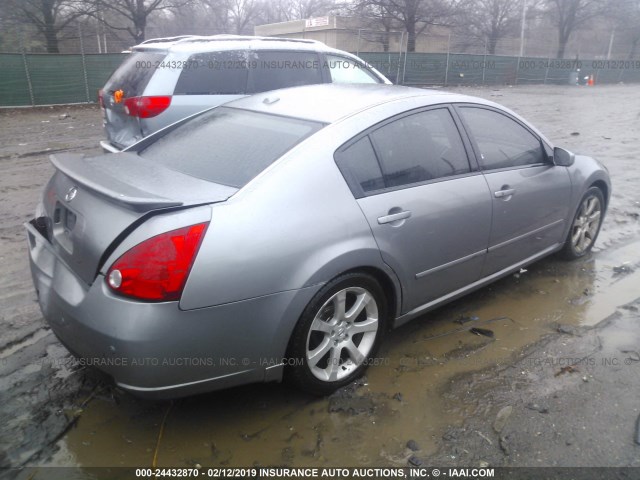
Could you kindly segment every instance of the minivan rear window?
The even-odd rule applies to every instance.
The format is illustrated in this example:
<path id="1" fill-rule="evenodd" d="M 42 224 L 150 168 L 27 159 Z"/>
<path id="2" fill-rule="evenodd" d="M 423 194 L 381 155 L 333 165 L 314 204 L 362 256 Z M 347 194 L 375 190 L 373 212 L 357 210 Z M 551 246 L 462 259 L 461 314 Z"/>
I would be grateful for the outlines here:
<path id="1" fill-rule="evenodd" d="M 238 188 L 242 187 L 271 164 L 300 142 L 322 128 L 323 124 L 306 120 L 248 111 L 225 107 L 218 107 L 202 114 L 166 134 L 140 152 L 141 157 L 150 159 L 167 168 L 201 179 Z"/>
<path id="2" fill-rule="evenodd" d="M 134 52 L 128 56 L 118 68 L 114 72 L 105 85 L 104 90 L 110 93 L 119 90 L 123 90 L 125 97 L 134 97 L 143 95 L 144 90 L 155 71 L 166 55 L 165 53 L 149 52 Z"/>

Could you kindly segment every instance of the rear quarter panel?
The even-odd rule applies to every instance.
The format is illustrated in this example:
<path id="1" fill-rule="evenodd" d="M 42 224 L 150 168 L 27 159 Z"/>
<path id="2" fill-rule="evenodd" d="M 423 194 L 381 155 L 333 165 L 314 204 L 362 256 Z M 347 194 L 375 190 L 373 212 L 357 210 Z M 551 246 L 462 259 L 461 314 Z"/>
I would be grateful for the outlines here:
<path id="1" fill-rule="evenodd" d="M 190 274 L 181 302 L 181 308 L 189 309 L 237 301 L 323 283 L 340 273 L 359 265 L 380 266 L 381 258 L 367 223 L 332 158 L 334 140 L 323 133 L 291 151 L 277 167 L 264 172 L 262 176 L 226 202 L 212 205 L 212 219 L 197 260 Z"/>

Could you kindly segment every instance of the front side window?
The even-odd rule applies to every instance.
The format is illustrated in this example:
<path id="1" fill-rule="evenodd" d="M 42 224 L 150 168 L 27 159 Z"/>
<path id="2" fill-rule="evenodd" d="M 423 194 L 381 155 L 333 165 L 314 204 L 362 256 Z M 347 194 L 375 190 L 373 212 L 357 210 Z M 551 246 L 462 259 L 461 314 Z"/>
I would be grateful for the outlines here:
<path id="1" fill-rule="evenodd" d="M 354 62 L 354 61 L 345 57 L 326 55 L 326 66 L 329 70 L 331 77 L 332 83 L 380 83 L 380 80 L 372 75 L 364 64 Z"/>
<path id="2" fill-rule="evenodd" d="M 479 162 L 484 170 L 518 167 L 544 163 L 545 155 L 540 140 L 520 124 L 507 116 L 489 109 L 473 107 L 461 107 L 460 111 L 470 132 L 470 136 L 474 139 L 480 154 Z"/>
<path id="3" fill-rule="evenodd" d="M 470 168 L 466 153 L 458 131 L 451 115 L 445 107 L 406 116 L 387 124 L 370 134 L 383 170 L 385 186 L 390 188 L 408 185 L 469 172 Z"/>
<path id="4" fill-rule="evenodd" d="M 169 132 L 140 152 L 142 157 L 151 159 L 159 164 L 175 171 L 212 182 L 240 188 L 292 148 L 306 138 L 322 128 L 322 124 L 305 120 L 221 107 L 204 113 Z"/>

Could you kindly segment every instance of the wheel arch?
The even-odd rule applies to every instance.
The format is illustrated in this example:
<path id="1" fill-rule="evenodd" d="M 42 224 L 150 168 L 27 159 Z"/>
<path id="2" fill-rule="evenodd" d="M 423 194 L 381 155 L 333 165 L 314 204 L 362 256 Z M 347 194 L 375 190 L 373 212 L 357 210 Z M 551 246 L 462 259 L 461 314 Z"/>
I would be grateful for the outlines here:
<path id="1" fill-rule="evenodd" d="M 602 192 L 605 203 L 604 207 L 607 208 L 608 206 L 610 196 L 610 192 L 609 187 L 606 182 L 600 179 L 599 179 L 595 181 L 588 187 L 590 188 L 594 187 L 599 188 Z"/>
<path id="2" fill-rule="evenodd" d="M 394 321 L 399 315 L 401 303 L 401 290 L 400 285 L 396 278 L 394 282 L 388 273 L 379 268 L 371 266 L 359 266 L 344 272 L 334 278 L 342 275 L 354 273 L 363 273 L 372 276 L 380 285 L 385 296 L 389 316 L 388 329 L 392 328 Z"/>

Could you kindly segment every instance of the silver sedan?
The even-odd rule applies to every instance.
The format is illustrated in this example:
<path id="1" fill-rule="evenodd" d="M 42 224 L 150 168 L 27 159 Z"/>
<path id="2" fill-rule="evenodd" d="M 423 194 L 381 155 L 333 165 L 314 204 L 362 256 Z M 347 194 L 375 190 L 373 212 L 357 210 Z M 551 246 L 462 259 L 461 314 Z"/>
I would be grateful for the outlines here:
<path id="1" fill-rule="evenodd" d="M 596 239 L 612 192 L 607 170 L 594 159 L 554 147 L 538 130 L 513 112 L 488 101 L 456 94 L 384 85 L 315 85 L 258 94 L 207 111 L 163 129 L 121 153 L 94 158 L 63 154 L 51 157 L 56 170 L 27 229 L 32 274 L 42 312 L 61 342 L 86 363 L 106 371 L 123 390 L 150 397 L 174 397 L 254 382 L 289 380 L 310 393 L 325 394 L 358 378 L 371 361 L 386 331 L 557 251 L 571 260 L 588 254 Z"/>

